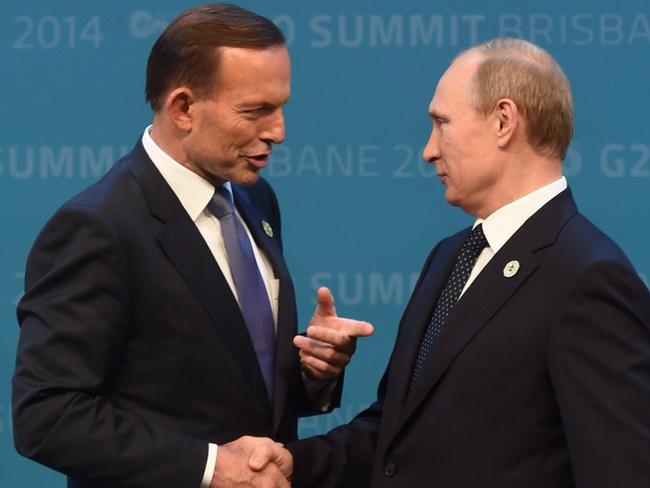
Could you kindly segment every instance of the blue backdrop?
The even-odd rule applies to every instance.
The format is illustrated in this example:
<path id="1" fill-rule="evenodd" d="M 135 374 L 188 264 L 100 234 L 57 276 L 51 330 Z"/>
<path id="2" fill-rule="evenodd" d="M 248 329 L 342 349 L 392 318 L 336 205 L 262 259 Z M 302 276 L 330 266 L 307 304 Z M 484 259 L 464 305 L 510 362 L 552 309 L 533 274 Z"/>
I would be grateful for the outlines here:
<path id="1" fill-rule="evenodd" d="M 315 288 L 324 284 L 334 291 L 339 313 L 372 321 L 376 328 L 375 336 L 362 342 L 348 372 L 342 408 L 331 415 L 302 420 L 301 436 L 317 434 L 345 421 L 370 402 L 390 352 L 400 314 L 427 253 L 440 238 L 471 222 L 470 218 L 444 202 L 443 189 L 430 166 L 421 161 L 420 153 L 430 130 L 427 107 L 439 76 L 458 51 L 479 41 L 501 35 L 527 38 L 550 51 L 563 67 L 572 84 L 576 110 L 576 132 L 564 168 L 581 210 L 620 244 L 647 284 L 650 271 L 649 237 L 650 193 L 650 10 L 648 0 L 545 2 L 501 1 L 369 0 L 316 2 L 244 0 L 239 4 L 274 19 L 286 34 L 293 61 L 292 98 L 286 109 L 287 141 L 277 148 L 265 175 L 277 190 L 283 211 L 285 252 L 296 283 L 301 323 L 311 316 Z M 64 486 L 64 477 L 19 457 L 13 449 L 10 407 L 10 385 L 18 333 L 14 309 L 21 292 L 25 258 L 38 231 L 58 205 L 105 173 L 115 159 L 130 149 L 152 117 L 144 99 L 144 68 L 150 47 L 165 25 L 192 2 L 176 0 L 90 1 L 3 0 L 0 10 L 0 31 L 2 116 L 0 120 L 0 213 L 3 224 L 0 270 L 0 468 L 3 487 Z"/>

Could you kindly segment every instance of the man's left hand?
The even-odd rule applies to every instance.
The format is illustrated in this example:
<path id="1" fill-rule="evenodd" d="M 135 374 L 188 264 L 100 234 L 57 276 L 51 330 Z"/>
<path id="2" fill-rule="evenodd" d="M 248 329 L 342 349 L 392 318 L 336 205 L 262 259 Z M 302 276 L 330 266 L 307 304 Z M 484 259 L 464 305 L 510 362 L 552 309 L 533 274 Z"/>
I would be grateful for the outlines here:
<path id="1" fill-rule="evenodd" d="M 299 348 L 299 353 L 304 369 L 308 374 L 317 379 L 329 379 L 339 376 L 350 360 L 356 349 L 356 338 L 370 336 L 374 330 L 370 323 L 337 316 L 333 296 L 328 288 L 322 287 L 317 290 L 317 306 L 305 336 L 296 336 L 293 341 L 295 346 Z"/>

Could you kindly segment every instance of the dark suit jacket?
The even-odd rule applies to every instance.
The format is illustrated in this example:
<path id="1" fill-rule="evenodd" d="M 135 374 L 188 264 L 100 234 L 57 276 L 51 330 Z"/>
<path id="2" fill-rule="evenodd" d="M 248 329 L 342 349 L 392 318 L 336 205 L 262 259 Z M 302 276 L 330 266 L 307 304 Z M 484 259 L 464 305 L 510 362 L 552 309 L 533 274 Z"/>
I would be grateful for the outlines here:
<path id="1" fill-rule="evenodd" d="M 233 186 L 235 203 L 262 251 L 266 254 L 280 283 L 277 340 L 275 395 L 271 406 L 244 321 L 234 296 L 201 235 L 175 195 L 138 143 L 132 152 L 114 165 L 105 177 L 61 207 L 42 230 L 30 254 L 26 274 L 26 292 L 17 309 L 21 330 L 13 388 L 14 437 L 18 452 L 69 475 L 69 486 L 171 487 L 198 488 L 205 468 L 208 442 L 224 443 L 245 434 L 271 437 L 284 442 L 296 439 L 297 415 L 312 413 L 303 385 L 298 356 L 291 340 L 296 332 L 296 312 L 293 285 L 282 255 L 280 216 L 275 195 L 264 179 L 250 187 Z M 261 229 L 263 219 L 275 230 L 271 238 Z"/>
<path id="2" fill-rule="evenodd" d="M 326 435 L 290 445 L 297 465 L 294 477 L 296 487 L 339 486 L 474 488 L 646 488 L 650 486 L 650 294 L 618 247 L 577 211 L 569 189 L 557 196 L 530 218 L 496 254 L 457 303 L 436 341 L 416 385 L 408 393 L 408 384 L 419 343 L 460 246 L 469 229 L 440 242 L 430 254 L 401 321 L 390 363 L 379 387 L 377 402 L 350 423 Z M 510 260 L 519 260 L 519 273 L 507 279 L 502 270 Z"/>

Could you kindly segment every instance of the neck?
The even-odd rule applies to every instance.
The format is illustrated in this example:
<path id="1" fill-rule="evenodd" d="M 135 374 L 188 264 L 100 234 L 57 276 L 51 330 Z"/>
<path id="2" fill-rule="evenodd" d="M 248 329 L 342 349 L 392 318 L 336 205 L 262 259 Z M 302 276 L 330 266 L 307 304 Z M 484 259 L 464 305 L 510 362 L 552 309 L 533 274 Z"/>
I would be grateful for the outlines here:
<path id="1" fill-rule="evenodd" d="M 520 154 L 505 163 L 504 171 L 496 185 L 490 189 L 489 198 L 484 199 L 484 205 L 476 209 L 467 209 L 468 213 L 484 219 L 502 207 L 539 189 L 559 179 L 562 175 L 562 162 L 558 159 L 544 157 L 532 152 L 528 154 Z"/>
<path id="2" fill-rule="evenodd" d="M 184 165 L 186 158 L 182 145 L 178 139 L 171 134 L 167 127 L 156 118 L 155 117 L 150 131 L 150 135 L 152 139 L 162 150 L 176 161 Z"/>

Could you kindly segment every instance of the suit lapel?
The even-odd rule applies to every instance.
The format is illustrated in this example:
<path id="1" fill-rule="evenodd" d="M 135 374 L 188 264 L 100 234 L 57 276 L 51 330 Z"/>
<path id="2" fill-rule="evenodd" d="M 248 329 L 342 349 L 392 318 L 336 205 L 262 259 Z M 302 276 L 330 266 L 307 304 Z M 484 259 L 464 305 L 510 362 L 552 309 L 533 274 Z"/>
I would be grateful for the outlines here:
<path id="1" fill-rule="evenodd" d="M 435 305 L 453 265 L 460 246 L 471 229 L 467 229 L 442 241 L 435 252 L 427 269 L 423 269 L 421 283 L 417 286 L 400 323 L 400 332 L 397 339 L 394 352 L 392 356 L 382 419 L 382 428 L 388 434 L 384 438 L 389 440 L 402 423 L 404 407 L 404 403 L 408 393 L 408 387 L 413 367 L 422 336 L 430 320 Z"/>
<path id="2" fill-rule="evenodd" d="M 553 243 L 561 227 L 577 212 L 570 191 L 566 190 L 545 205 L 518 230 L 489 262 L 452 310 L 442 331 L 435 341 L 418 380 L 407 397 L 400 416 L 392 432 L 396 432 L 412 415 L 435 387 L 456 358 L 467 345 L 502 307 L 506 306 L 509 299 L 534 272 L 538 267 L 534 252 Z M 413 322 L 411 336 L 404 336 L 404 363 L 397 379 L 406 388 L 422 333 L 428 323 L 432 310 L 432 306 L 429 315 L 415 315 L 407 320 L 422 320 L 427 323 Z M 460 242 L 455 241 L 444 265 L 439 268 L 445 275 L 432 280 L 436 299 L 440 293 L 453 264 Z M 512 277 L 504 276 L 504 265 L 513 260 L 519 261 L 519 271 Z M 424 282 L 422 288 L 426 290 Z"/>
<path id="3" fill-rule="evenodd" d="M 282 254 L 277 230 L 270 227 L 272 236 L 263 230 L 264 224 L 273 219 L 264 219 L 262 214 L 251 202 L 246 191 L 233 184 L 233 192 L 237 209 L 249 228 L 257 245 L 268 259 L 274 271 L 275 278 L 279 280 L 279 296 L 276 341 L 275 389 L 273 405 L 274 431 L 276 430 L 282 418 L 287 398 L 288 381 L 291 376 L 292 363 L 296 361 L 297 353 L 292 344 L 292 339 L 296 332 L 295 295 L 292 280 Z"/>
<path id="4" fill-rule="evenodd" d="M 506 245 L 492 259 L 456 304 L 441 332 L 435 341 L 423 367 L 421 374 L 407 398 L 404 408 L 403 418 L 409 417 L 434 387 L 455 359 L 472 339 L 489 321 L 507 301 L 516 290 L 537 268 L 537 263 L 529 249 L 524 246 Z M 505 278 L 502 273 L 503 268 L 512 258 L 520 262 L 520 271 L 511 278 Z"/>
<path id="5" fill-rule="evenodd" d="M 253 206 L 248 195 L 245 190 L 233 184 L 232 188 L 237 209 L 247 225 L 258 247 L 264 252 L 272 266 L 277 279 L 284 278 L 288 273 L 282 254 L 277 236 L 275 236 L 273 228 L 269 225 L 270 235 L 263 231 L 264 223 L 268 224 L 269 219 L 265 219 L 261 212 Z"/>
<path id="6" fill-rule="evenodd" d="M 395 402 L 395 407 L 401 408 L 403 402 L 407 395 L 408 385 L 421 339 L 430 320 L 435 305 L 453 265 L 459 248 L 469 231 L 465 230 L 443 241 L 433 257 L 428 270 L 423 270 L 424 275 L 402 319 L 400 336 L 398 338 L 394 354 L 395 360 L 391 367 L 391 374 L 388 387 L 390 391 L 389 399 Z"/>
<path id="7" fill-rule="evenodd" d="M 241 368 L 254 394 L 262 404 L 270 405 L 254 349 L 237 302 L 207 245 L 171 189 L 157 170 L 145 152 L 139 141 L 128 160 L 129 168 L 139 183 L 153 216 L 162 222 L 164 226 L 158 237 L 158 241 L 163 251 L 197 298 L 211 319 L 234 358 Z"/>

